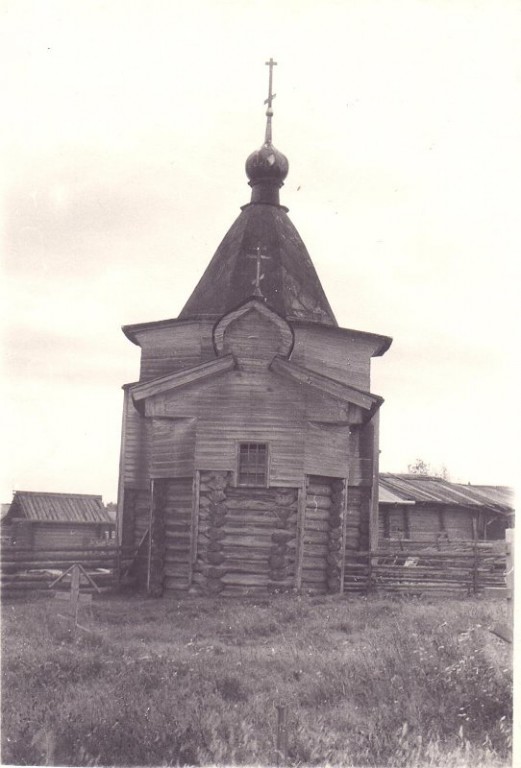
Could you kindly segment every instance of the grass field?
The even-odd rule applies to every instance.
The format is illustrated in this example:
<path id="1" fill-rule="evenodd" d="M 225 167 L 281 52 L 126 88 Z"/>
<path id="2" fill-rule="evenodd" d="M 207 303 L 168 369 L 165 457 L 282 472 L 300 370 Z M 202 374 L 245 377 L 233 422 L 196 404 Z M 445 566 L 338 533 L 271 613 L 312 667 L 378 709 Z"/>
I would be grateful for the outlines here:
<path id="1" fill-rule="evenodd" d="M 2 764 L 80 766 L 273 765 L 277 704 L 288 707 L 288 765 L 493 767 L 511 764 L 512 700 L 511 648 L 486 629 L 506 617 L 503 600 L 402 600 L 281 597 L 271 600 L 158 600 L 130 597 L 101 600 L 81 609 L 80 623 L 91 630 L 72 637 L 62 614 L 64 603 L 50 600 L 5 602 L 2 611 Z"/>

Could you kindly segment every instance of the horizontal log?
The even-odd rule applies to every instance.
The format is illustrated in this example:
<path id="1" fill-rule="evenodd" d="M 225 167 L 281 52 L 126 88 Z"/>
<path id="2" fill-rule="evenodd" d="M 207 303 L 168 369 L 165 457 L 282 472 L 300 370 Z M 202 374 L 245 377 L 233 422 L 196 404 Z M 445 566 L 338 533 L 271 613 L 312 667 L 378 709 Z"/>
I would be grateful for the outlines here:
<path id="1" fill-rule="evenodd" d="M 302 571 L 302 579 L 303 583 L 309 583 L 326 582 L 326 574 L 325 570 L 307 569 L 304 564 Z"/>
<path id="2" fill-rule="evenodd" d="M 322 495 L 326 496 L 330 495 L 332 491 L 330 485 L 326 484 L 312 483 L 312 482 L 307 485 L 306 492 L 307 495 Z"/>
<path id="3" fill-rule="evenodd" d="M 305 529 L 303 536 L 304 544 L 314 544 L 312 543 L 323 544 L 328 542 L 328 533 L 326 532 L 308 531 L 310 530 Z"/>
<path id="4" fill-rule="evenodd" d="M 175 564 L 169 563 L 165 565 L 163 571 L 165 577 L 170 577 L 183 578 L 188 579 L 188 564 Z"/>
<path id="5" fill-rule="evenodd" d="M 306 553 L 304 554 L 303 567 L 306 568 L 321 570 L 325 569 L 327 565 L 327 561 L 325 556 L 319 557 L 311 557 Z"/>
<path id="6" fill-rule="evenodd" d="M 267 585 L 257 586 L 241 586 L 228 584 L 224 586 L 223 590 L 220 594 L 224 597 L 263 597 L 268 594 Z"/>
<path id="7" fill-rule="evenodd" d="M 163 557 L 165 563 L 189 563 L 190 559 L 190 551 L 177 552 L 173 552 L 169 551 L 164 554 L 164 559 Z"/>
<path id="8" fill-rule="evenodd" d="M 325 522 L 329 522 L 329 509 L 306 509 L 306 524 L 308 520 L 321 520 Z"/>
<path id="9" fill-rule="evenodd" d="M 98 545 L 68 546 L 65 549 L 63 546 L 57 547 L 47 547 L 44 549 L 35 550 L 34 547 L 1 547 L 1 553 L 2 559 L 10 554 L 26 554 L 31 553 L 35 556 L 42 556 L 46 557 L 50 554 L 55 555 L 56 553 L 73 554 L 78 552 L 85 553 L 89 552 L 98 553 L 102 552 L 113 553 L 118 553 L 118 545 L 110 545 L 102 546 Z"/>
<path id="10" fill-rule="evenodd" d="M 29 553 L 13 557 L 8 555 L 2 557 L 2 563 L 7 564 L 14 565 L 27 562 L 38 563 L 59 560 L 62 562 L 69 562 L 72 564 L 79 562 L 88 562 L 96 560 L 114 561 L 118 555 L 117 551 L 103 552 L 99 552 L 71 553 L 63 551 L 58 551 L 32 555 Z"/>
<path id="11" fill-rule="evenodd" d="M 112 560 L 85 561 L 77 560 L 73 562 L 60 560 L 35 562 L 33 561 L 20 561 L 15 564 L 2 563 L 1 570 L 3 572 L 27 570 L 57 570 L 66 571 L 74 564 L 79 563 L 88 571 L 94 570 L 100 568 L 115 569 L 118 561 Z"/>
<path id="12" fill-rule="evenodd" d="M 270 550 L 273 544 L 271 537 L 261 537 L 258 535 L 234 534 L 236 535 L 227 535 L 222 541 L 224 552 L 228 546 L 240 546 L 244 548 L 252 547 L 258 549 L 263 548 L 267 550 Z"/>
<path id="13" fill-rule="evenodd" d="M 327 543 L 322 544 L 314 542 L 304 542 L 304 556 L 311 556 L 315 557 L 320 556 L 327 556 L 329 553 L 329 547 Z"/>
<path id="14" fill-rule="evenodd" d="M 329 533 L 330 530 L 330 526 L 327 520 L 319 520 L 313 519 L 306 517 L 305 524 L 305 531 L 320 531 L 324 532 Z"/>
<path id="15" fill-rule="evenodd" d="M 268 584 L 268 578 L 267 574 L 255 574 L 229 573 L 221 578 L 222 583 L 226 585 L 245 586 L 264 586 Z"/>
<path id="16" fill-rule="evenodd" d="M 276 505 L 273 499 L 259 500 L 252 498 L 245 498 L 241 499 L 227 498 L 225 503 L 228 510 L 231 511 L 238 510 L 244 512 L 259 512 L 257 511 L 272 512 L 276 509 Z"/>
<path id="17" fill-rule="evenodd" d="M 330 498 L 325 496 L 310 496 L 309 493 L 306 497 L 306 509 L 313 510 L 321 509 L 324 510 L 329 510 L 332 506 L 332 502 Z"/>
<path id="18" fill-rule="evenodd" d="M 232 558 L 254 560 L 267 562 L 271 549 L 266 547 L 250 547 L 236 546 L 232 544 L 224 544 L 222 551 L 226 558 L 227 559 Z"/>
<path id="19" fill-rule="evenodd" d="M 270 570 L 270 566 L 268 562 L 235 559 L 226 559 L 223 564 L 223 566 L 227 573 L 241 573 L 264 574 L 269 574 Z"/>
<path id="20" fill-rule="evenodd" d="M 240 527 L 253 526 L 259 528 L 276 530 L 278 525 L 285 524 L 285 521 L 275 515 L 260 515 L 252 513 L 246 513 L 244 514 L 235 512 L 233 513 L 229 513 L 226 517 L 226 527 Z"/>
<path id="21" fill-rule="evenodd" d="M 186 591 L 188 588 L 188 580 L 185 576 L 184 578 L 178 577 L 165 576 L 163 584 L 165 590 Z"/>

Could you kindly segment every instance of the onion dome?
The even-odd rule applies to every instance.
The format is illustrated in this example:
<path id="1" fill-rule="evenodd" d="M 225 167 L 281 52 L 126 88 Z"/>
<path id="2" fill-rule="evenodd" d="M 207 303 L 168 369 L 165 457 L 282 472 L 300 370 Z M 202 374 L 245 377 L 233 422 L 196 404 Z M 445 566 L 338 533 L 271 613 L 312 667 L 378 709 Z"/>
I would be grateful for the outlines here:
<path id="1" fill-rule="evenodd" d="M 251 203 L 279 204 L 279 190 L 288 174 L 289 164 L 285 155 L 274 147 L 270 142 L 265 142 L 261 148 L 250 154 L 246 162 L 246 171 L 252 191 Z"/>
<path id="2" fill-rule="evenodd" d="M 273 115 L 272 102 L 276 95 L 272 93 L 272 75 L 273 67 L 276 63 L 271 59 L 266 63 L 270 68 L 269 91 L 268 97 L 265 102 L 267 104 L 265 140 L 261 148 L 249 155 L 246 162 L 246 172 L 252 191 L 251 203 L 263 203 L 275 205 L 279 205 L 279 190 L 288 174 L 289 166 L 288 160 L 285 155 L 274 147 L 272 143 L 272 119 Z"/>

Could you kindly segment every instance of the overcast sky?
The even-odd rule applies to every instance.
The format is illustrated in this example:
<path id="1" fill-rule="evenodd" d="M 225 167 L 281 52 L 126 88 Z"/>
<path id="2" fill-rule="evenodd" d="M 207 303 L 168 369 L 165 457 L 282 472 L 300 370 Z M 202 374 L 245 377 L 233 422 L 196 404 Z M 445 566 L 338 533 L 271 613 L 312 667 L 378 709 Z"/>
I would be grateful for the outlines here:
<path id="1" fill-rule="evenodd" d="M 8 417 L 1 438 L 6 455 L 0 501 L 9 501 L 14 489 L 102 493 L 106 502 L 116 499 L 123 384 L 138 379 L 139 350 L 121 334 L 121 325 L 176 317 L 250 192 L 244 172 L 245 157 L 263 142 L 268 57 L 275 57 L 274 144 L 288 156 L 291 168 L 280 197 L 306 244 L 340 326 L 393 336 L 391 350 L 373 364 L 372 390 L 386 399 L 381 411 L 381 469 L 404 472 L 417 456 L 462 482 L 514 484 L 520 455 L 513 451 L 516 401 L 512 365 L 520 349 L 514 329 L 519 311 L 521 163 L 521 18 L 519 2 L 504 0 L 321 0 L 203 1 L 120 0 L 3 0 L 0 8 L 4 81 L 2 133 L 3 303 L 6 319 L 3 398 Z"/>

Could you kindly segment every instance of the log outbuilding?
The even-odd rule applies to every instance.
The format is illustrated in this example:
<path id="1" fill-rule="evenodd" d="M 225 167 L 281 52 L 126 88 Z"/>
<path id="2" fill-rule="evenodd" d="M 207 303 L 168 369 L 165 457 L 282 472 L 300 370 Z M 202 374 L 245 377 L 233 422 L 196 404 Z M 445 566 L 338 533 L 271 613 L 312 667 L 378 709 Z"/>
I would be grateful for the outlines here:
<path id="1" fill-rule="evenodd" d="M 438 477 L 416 474 L 396 474 L 382 473 L 380 477 L 379 504 L 379 542 L 382 546 L 404 542 L 415 542 L 419 544 L 450 543 L 477 541 L 504 540 L 506 529 L 514 526 L 514 495 L 512 489 L 504 486 L 476 485 L 453 483 Z"/>
<path id="2" fill-rule="evenodd" d="M 104 507 L 101 496 L 88 494 L 74 494 L 39 492 L 16 491 L 8 510 L 1 523 L 3 541 L 13 546 L 36 551 L 57 548 L 80 547 L 102 542 L 112 537 L 116 526 Z"/>
<path id="3" fill-rule="evenodd" d="M 265 143 L 245 161 L 251 196 L 220 245 L 178 318 L 123 327 L 126 337 L 141 349 L 140 381 L 125 386 L 118 507 L 118 525 L 121 544 L 140 548 L 135 567 L 141 586 L 153 594 L 174 591 L 230 595 L 299 590 L 320 593 L 339 591 L 351 552 L 367 549 L 378 525 L 378 414 L 383 399 L 370 391 L 370 359 L 384 354 L 392 342 L 389 337 L 339 327 L 305 246 L 278 197 L 289 167 L 287 158 L 273 146 L 271 134 L 272 110 L 269 96 Z"/>

